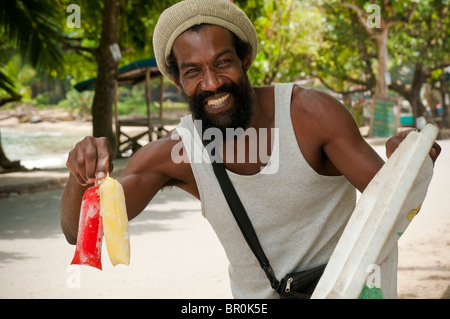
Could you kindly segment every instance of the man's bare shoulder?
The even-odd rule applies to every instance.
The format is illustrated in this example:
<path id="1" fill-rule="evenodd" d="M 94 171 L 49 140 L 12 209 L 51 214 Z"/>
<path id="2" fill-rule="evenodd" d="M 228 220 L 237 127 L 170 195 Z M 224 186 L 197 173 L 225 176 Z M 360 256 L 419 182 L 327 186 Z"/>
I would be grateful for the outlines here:
<path id="1" fill-rule="evenodd" d="M 294 124 L 299 123 L 308 127 L 315 127 L 320 126 L 322 131 L 334 130 L 335 129 L 339 130 L 344 124 L 344 127 L 348 125 L 354 127 L 354 121 L 350 113 L 342 103 L 328 93 L 314 89 L 308 89 L 296 86 L 293 91 L 291 112 L 293 117 Z"/>
<path id="2" fill-rule="evenodd" d="M 319 112 L 329 111 L 333 109 L 340 109 L 345 108 L 342 103 L 332 96 L 326 92 L 311 88 L 303 88 L 296 85 L 293 90 L 292 100 L 292 104 L 295 108 L 299 109 L 304 112 L 312 112 L 316 114 Z"/>

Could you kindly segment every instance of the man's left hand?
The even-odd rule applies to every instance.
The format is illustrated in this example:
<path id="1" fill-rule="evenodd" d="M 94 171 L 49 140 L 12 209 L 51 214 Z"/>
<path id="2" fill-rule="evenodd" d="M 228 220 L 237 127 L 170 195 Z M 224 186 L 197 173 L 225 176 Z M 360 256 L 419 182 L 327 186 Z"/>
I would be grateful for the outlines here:
<path id="1" fill-rule="evenodd" d="M 388 139 L 386 143 L 386 156 L 389 158 L 392 154 L 398 147 L 400 144 L 406 137 L 410 132 L 416 131 L 418 130 L 412 129 L 408 129 L 410 130 L 403 131 L 396 135 Z M 440 145 L 435 142 L 432 147 L 429 154 L 433 162 L 434 163 L 438 157 L 441 151 L 441 149 Z"/>

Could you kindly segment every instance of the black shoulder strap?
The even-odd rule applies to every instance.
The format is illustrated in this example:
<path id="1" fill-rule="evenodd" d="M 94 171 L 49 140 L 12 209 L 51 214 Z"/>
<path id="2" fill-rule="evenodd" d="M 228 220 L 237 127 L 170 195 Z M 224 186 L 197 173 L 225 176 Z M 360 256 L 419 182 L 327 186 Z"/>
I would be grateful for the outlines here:
<path id="1" fill-rule="evenodd" d="M 272 268 L 262 248 L 249 218 L 230 180 L 223 163 L 221 162 L 212 161 L 212 167 L 224 194 L 228 204 L 239 227 L 252 251 L 256 257 L 269 280 L 272 288 L 277 289 L 279 282 L 276 278 Z"/>

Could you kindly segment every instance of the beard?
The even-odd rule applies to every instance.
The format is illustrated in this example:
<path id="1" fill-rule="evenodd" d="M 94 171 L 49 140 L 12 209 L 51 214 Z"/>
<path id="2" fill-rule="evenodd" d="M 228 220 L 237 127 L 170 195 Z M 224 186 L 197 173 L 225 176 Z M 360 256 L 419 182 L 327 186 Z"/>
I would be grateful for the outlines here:
<path id="1" fill-rule="evenodd" d="M 204 91 L 192 97 L 188 97 L 189 106 L 189 110 L 192 114 L 195 120 L 201 120 L 202 132 L 203 133 L 210 128 L 215 128 L 220 130 L 225 140 L 226 129 L 231 128 L 235 129 L 240 128 L 246 129 L 250 122 L 251 117 L 253 113 L 253 102 L 250 94 L 251 88 L 249 81 L 245 79 L 241 79 L 238 84 L 231 82 L 223 85 L 214 92 L 208 91 Z M 214 114 L 208 114 L 204 109 L 205 99 L 220 93 L 229 93 L 234 99 L 234 105 L 226 111 Z"/>

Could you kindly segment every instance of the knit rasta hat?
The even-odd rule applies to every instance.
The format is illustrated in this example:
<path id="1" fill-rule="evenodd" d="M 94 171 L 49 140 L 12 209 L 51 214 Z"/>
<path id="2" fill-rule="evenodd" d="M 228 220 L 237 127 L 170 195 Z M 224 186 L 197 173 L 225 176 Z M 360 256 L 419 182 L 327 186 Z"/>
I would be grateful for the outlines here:
<path id="1" fill-rule="evenodd" d="M 184 0 L 174 5 L 163 12 L 160 17 L 155 28 L 153 36 L 153 45 L 156 61 L 159 69 L 165 77 L 173 81 L 168 71 L 168 63 L 167 59 L 171 52 L 174 41 L 178 36 L 191 27 L 203 23 L 217 25 L 225 28 L 232 32 L 243 41 L 249 43 L 251 47 L 252 59 L 252 63 L 256 56 L 258 45 L 258 39 L 254 26 L 245 13 L 230 0 Z"/>

